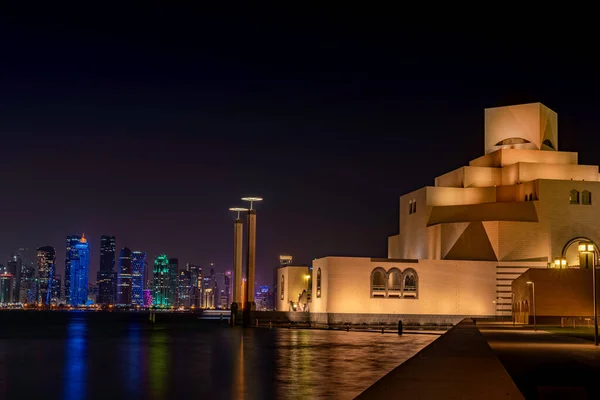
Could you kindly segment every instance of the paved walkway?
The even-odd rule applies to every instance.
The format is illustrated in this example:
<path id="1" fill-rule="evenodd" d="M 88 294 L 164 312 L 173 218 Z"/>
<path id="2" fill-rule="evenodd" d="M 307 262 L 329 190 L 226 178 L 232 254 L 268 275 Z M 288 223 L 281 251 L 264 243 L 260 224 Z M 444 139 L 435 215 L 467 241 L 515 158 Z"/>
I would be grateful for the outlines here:
<path id="1" fill-rule="evenodd" d="M 481 399 L 489 400 L 502 399 L 524 399 L 510 377 L 481 334 L 472 322 L 463 321 L 413 357 L 393 370 L 361 394 L 357 399 L 398 399 L 403 398 L 412 399 Z"/>
<path id="2" fill-rule="evenodd" d="M 555 335 L 539 330 L 535 332 L 528 328 L 517 328 L 494 326 L 483 326 L 477 325 L 504 366 L 527 399 L 600 399 L 600 348 L 593 346 L 592 342 L 560 335 Z"/>

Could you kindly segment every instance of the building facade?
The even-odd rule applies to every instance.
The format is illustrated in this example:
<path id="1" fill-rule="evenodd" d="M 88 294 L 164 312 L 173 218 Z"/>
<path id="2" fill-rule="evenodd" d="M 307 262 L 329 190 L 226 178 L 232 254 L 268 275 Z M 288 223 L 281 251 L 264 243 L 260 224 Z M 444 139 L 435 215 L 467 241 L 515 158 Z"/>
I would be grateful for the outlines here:
<path id="1" fill-rule="evenodd" d="M 46 306 L 50 304 L 52 289 L 52 283 L 55 272 L 56 253 L 54 247 L 50 246 L 44 246 L 37 249 L 37 266 L 38 272 L 37 296 L 36 303 Z"/>
<path id="2" fill-rule="evenodd" d="M 89 271 L 90 251 L 89 244 L 83 234 L 77 243 L 71 242 L 69 253 L 69 267 L 70 275 L 69 284 L 70 284 L 68 304 L 75 306 L 85 305 L 88 300 L 88 286 L 89 282 L 88 277 Z"/>
<path id="3" fill-rule="evenodd" d="M 529 268 L 578 267 L 581 261 L 577 248 L 581 241 L 592 242 L 595 249 L 600 241 L 600 215 L 598 211 L 600 188 L 598 166 L 578 164 L 578 153 L 558 151 L 557 114 L 539 103 L 485 109 L 484 155 L 471 161 L 468 165 L 435 178 L 435 185 L 422 188 L 400 197 L 399 234 L 388 238 L 388 258 L 327 257 L 313 261 L 311 311 L 329 313 L 430 314 L 488 316 L 512 314 L 511 282 Z"/>
<path id="4" fill-rule="evenodd" d="M 117 277 L 115 271 L 116 241 L 114 236 L 109 236 L 103 235 L 101 236 L 100 253 L 100 267 L 97 273 L 97 283 L 98 287 L 97 304 L 115 304 L 115 298 Z"/>
<path id="5" fill-rule="evenodd" d="M 121 249 L 120 253 L 118 271 L 117 294 L 117 305 L 122 306 L 131 306 L 132 302 L 132 284 L 133 279 L 132 256 L 132 251 L 126 247 Z"/>
<path id="6" fill-rule="evenodd" d="M 180 307 L 191 307 L 191 294 L 192 290 L 191 281 L 191 272 L 187 270 L 179 270 L 177 277 L 178 284 L 177 297 L 177 305 Z"/>
<path id="7" fill-rule="evenodd" d="M 66 237 L 65 267 L 64 295 L 67 304 L 71 304 L 70 298 L 71 296 L 71 281 L 70 283 L 71 275 L 71 250 L 76 244 L 80 242 L 82 236 L 76 235 L 71 235 Z"/>
<path id="8" fill-rule="evenodd" d="M 166 254 L 161 254 L 154 260 L 153 281 L 153 305 L 159 307 L 171 307 L 173 304 L 169 302 L 171 297 L 170 292 L 171 289 L 169 267 L 169 260 Z"/>
<path id="9" fill-rule="evenodd" d="M 139 251 L 134 251 L 132 254 L 132 291 L 131 304 L 138 306 L 144 306 L 144 293 L 143 295 L 144 285 L 145 270 L 146 260 L 146 253 Z"/>

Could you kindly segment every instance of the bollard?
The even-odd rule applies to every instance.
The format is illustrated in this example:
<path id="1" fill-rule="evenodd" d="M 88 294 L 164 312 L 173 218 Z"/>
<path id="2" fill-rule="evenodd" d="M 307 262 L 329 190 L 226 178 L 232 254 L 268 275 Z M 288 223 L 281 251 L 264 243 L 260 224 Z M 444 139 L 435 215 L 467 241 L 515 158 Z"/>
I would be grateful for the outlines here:
<path id="1" fill-rule="evenodd" d="M 401 320 L 399 320 L 398 323 L 398 335 L 402 335 L 403 331 L 403 325 Z"/>
<path id="2" fill-rule="evenodd" d="M 291 323 L 288 323 L 288 329 L 291 329 Z"/>
<path id="3" fill-rule="evenodd" d="M 347 326 L 346 324 L 346 329 L 348 333 L 349 331 L 349 323 Z"/>
<path id="4" fill-rule="evenodd" d="M 272 329 L 272 323 L 273 322 L 269 321 L 269 329 Z"/>
<path id="5" fill-rule="evenodd" d="M 232 314 L 232 318 L 231 319 L 232 323 L 232 327 L 235 327 L 235 323 L 236 315 L 234 314 Z"/>
<path id="6" fill-rule="evenodd" d="M 259 325 L 259 319 L 256 319 L 256 327 L 260 326 Z"/>
<path id="7" fill-rule="evenodd" d="M 220 321 L 224 320 L 223 319 L 223 315 L 221 312 L 220 317 Z"/>
<path id="8" fill-rule="evenodd" d="M 384 329 L 382 326 L 381 333 L 384 334 Z"/>

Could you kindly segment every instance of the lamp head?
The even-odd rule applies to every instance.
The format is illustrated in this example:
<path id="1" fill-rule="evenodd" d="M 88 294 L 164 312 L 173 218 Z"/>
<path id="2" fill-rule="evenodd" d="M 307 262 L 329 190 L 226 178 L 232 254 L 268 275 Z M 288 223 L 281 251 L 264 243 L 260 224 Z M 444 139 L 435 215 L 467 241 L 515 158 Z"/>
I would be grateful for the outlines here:
<path id="1" fill-rule="evenodd" d="M 529 285 L 534 284 L 534 282 L 532 281 L 527 281 L 526 283 Z"/>
<path id="2" fill-rule="evenodd" d="M 253 210 L 253 202 L 263 201 L 262 200 L 264 199 L 260 197 L 243 197 L 241 200 L 250 202 L 250 210 Z"/>
<path id="3" fill-rule="evenodd" d="M 237 207 L 232 207 L 228 209 L 231 211 L 237 212 L 237 219 L 241 218 L 240 217 L 240 212 L 244 212 L 249 210 L 247 208 Z"/>

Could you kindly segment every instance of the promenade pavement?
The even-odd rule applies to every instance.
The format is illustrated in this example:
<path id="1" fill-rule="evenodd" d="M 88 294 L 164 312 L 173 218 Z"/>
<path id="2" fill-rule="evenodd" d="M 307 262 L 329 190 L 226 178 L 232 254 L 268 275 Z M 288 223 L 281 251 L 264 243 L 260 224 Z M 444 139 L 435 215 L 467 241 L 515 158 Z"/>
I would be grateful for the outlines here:
<path id="1" fill-rule="evenodd" d="M 478 327 L 518 387 L 527 399 L 600 399 L 600 348 L 594 346 L 592 342 L 572 337 L 552 334 L 544 331 L 542 326 L 535 332 L 529 327 L 515 327 L 495 325 L 484 326 L 478 323 Z"/>
<path id="2" fill-rule="evenodd" d="M 393 370 L 358 396 L 357 399 L 397 399 L 401 398 L 416 399 L 482 399 L 486 400 L 507 399 L 523 399 L 522 395 L 480 332 L 470 320 L 465 320 L 451 329 L 445 334 L 411 358 Z"/>

